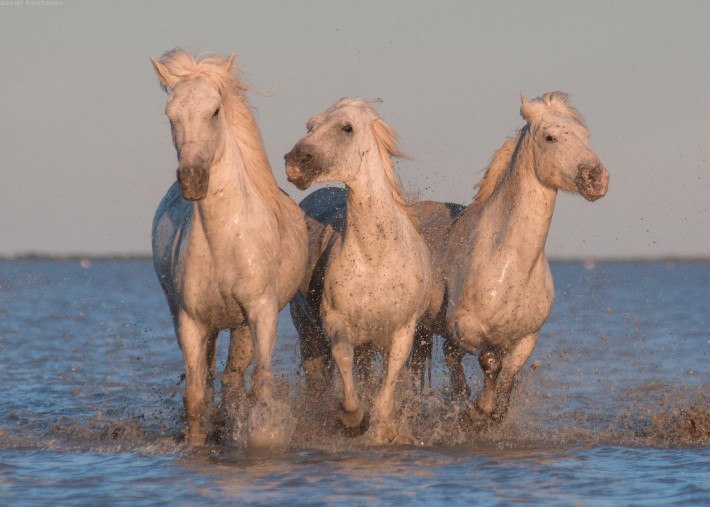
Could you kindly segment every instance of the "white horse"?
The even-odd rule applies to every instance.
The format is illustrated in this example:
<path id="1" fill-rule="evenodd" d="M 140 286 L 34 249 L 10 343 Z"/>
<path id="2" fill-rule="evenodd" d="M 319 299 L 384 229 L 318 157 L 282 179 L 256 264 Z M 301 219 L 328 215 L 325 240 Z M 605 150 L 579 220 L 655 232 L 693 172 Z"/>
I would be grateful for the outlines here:
<path id="1" fill-rule="evenodd" d="M 445 360 L 449 367 L 454 391 L 467 397 L 469 391 L 461 361 L 464 354 L 480 350 L 479 363 L 485 375 L 483 392 L 468 409 L 468 415 L 476 428 L 490 420 L 499 421 L 506 415 L 515 377 L 532 353 L 541 329 L 551 310 L 554 297 L 553 282 L 544 249 L 558 190 L 578 193 L 590 201 L 604 197 L 608 186 L 608 173 L 588 144 L 589 134 L 578 112 L 568 104 L 566 93 L 552 92 L 532 101 L 522 100 L 521 114 L 527 123 L 514 138 L 508 140 L 494 155 L 473 202 L 464 211 L 451 204 L 423 202 L 415 206 L 434 259 L 436 280 L 430 309 L 415 342 L 425 349 L 430 346 L 432 331 L 451 340 L 445 346 Z M 414 355 L 420 369 L 428 352 L 420 348 Z"/>
<path id="2" fill-rule="evenodd" d="M 184 51 L 175 50 L 165 53 L 159 62 L 151 58 L 162 87 L 170 93 L 166 109 L 178 158 L 177 179 L 158 206 L 153 223 L 153 258 L 155 270 L 166 296 L 185 363 L 186 384 L 184 398 L 187 420 L 186 441 L 192 444 L 204 444 L 207 435 L 201 421 L 213 402 L 216 339 L 220 330 L 229 328 L 231 332 L 228 359 L 222 379 L 224 401 L 243 388 L 243 374 L 254 356 L 255 362 L 251 390 L 258 401 L 271 397 L 273 385 L 272 362 L 279 310 L 290 300 L 302 278 L 307 257 L 307 239 L 303 214 L 295 202 L 278 188 L 264 150 L 259 130 L 245 97 L 247 88 L 234 72 L 233 58 L 207 57 L 197 59 Z"/>
<path id="3" fill-rule="evenodd" d="M 372 427 L 375 441 L 381 443 L 393 441 L 398 435 L 394 423 L 394 392 L 399 372 L 409 356 L 416 322 L 428 306 L 431 282 L 430 256 L 393 169 L 391 157 L 403 155 L 397 146 L 397 135 L 370 107 L 371 102 L 360 99 L 342 99 L 324 113 L 311 119 L 308 124 L 308 132 L 285 157 L 288 179 L 302 190 L 313 183 L 338 180 L 346 185 L 346 209 L 343 227 L 323 227 L 309 231 L 311 246 L 309 274 L 316 279 L 306 279 L 298 295 L 301 303 L 309 301 L 315 306 L 309 313 L 319 315 L 312 323 L 300 322 L 298 313 L 294 313 L 302 341 L 309 339 L 304 330 L 327 335 L 332 343 L 331 353 L 338 367 L 343 383 L 343 401 L 340 419 L 346 427 L 363 429 L 367 420 L 354 385 L 353 374 L 354 347 L 371 343 L 384 353 L 383 379 L 373 405 Z"/>

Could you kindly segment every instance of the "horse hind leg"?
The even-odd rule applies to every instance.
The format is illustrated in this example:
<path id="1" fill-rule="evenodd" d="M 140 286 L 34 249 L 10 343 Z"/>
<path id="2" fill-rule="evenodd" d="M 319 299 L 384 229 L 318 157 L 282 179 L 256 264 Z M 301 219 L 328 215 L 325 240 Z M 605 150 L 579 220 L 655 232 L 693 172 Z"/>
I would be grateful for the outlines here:
<path id="1" fill-rule="evenodd" d="M 306 389 L 309 395 L 315 397 L 320 396 L 331 383 L 333 371 L 332 357 L 330 351 L 330 341 L 323 329 L 321 320 L 310 307 L 305 298 L 298 292 L 291 301 L 289 307 L 293 323 L 298 333 L 301 358 L 301 366 L 305 375 Z"/>
<path id="2" fill-rule="evenodd" d="M 431 374 L 433 350 L 433 333 L 431 329 L 419 323 L 416 327 L 414 337 L 410 363 L 410 368 L 412 383 L 415 391 L 422 392 L 427 383 L 431 388 Z"/>
<path id="3" fill-rule="evenodd" d="M 463 359 L 467 352 L 452 340 L 446 340 L 443 347 L 444 353 L 444 362 L 448 368 L 452 394 L 455 400 L 466 400 L 471 396 L 471 391 L 467 381 L 463 364 Z"/>

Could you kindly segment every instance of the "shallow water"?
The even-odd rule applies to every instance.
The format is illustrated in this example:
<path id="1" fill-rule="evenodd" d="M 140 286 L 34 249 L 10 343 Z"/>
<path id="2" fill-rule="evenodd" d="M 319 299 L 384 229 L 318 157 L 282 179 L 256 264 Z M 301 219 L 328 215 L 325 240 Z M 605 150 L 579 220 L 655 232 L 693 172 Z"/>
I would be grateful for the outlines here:
<path id="1" fill-rule="evenodd" d="M 244 450 L 245 410 L 238 410 L 225 442 L 194 450 L 179 443 L 182 426 L 182 360 L 166 305 L 149 261 L 0 261 L 0 368 L 4 393 L 0 401 L 0 500 L 9 505 L 117 505 L 328 504 L 417 505 L 472 504 L 505 505 L 517 502 L 551 505 L 706 505 L 710 503 L 710 263 L 552 263 L 557 295 L 553 312 L 515 390 L 510 415 L 502 427 L 471 435 L 458 426 L 458 406 L 450 401 L 440 350 L 435 354 L 431 388 L 422 396 L 400 389 L 399 427 L 413 438 L 417 445 L 373 447 L 365 437 L 349 438 L 340 433 L 335 422 L 338 394 L 335 388 L 314 404 L 301 396 L 297 338 L 287 311 L 281 313 L 275 362 L 278 409 L 296 428 L 287 449 L 267 456 Z M 466 360 L 475 393 L 481 383 L 473 357 Z M 224 364 L 227 340 L 221 340 L 217 367 Z"/>

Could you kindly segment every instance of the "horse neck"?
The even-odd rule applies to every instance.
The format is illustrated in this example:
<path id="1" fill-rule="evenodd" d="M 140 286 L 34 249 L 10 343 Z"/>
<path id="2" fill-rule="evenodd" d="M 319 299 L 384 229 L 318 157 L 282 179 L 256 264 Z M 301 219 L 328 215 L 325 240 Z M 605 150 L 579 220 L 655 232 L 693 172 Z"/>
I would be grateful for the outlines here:
<path id="1" fill-rule="evenodd" d="M 392 191 L 386 179 L 385 169 L 379 155 L 369 153 L 363 163 L 363 167 L 355 178 L 346 182 L 346 223 L 344 233 L 344 239 L 346 243 L 351 242 L 364 251 L 372 250 L 381 255 L 383 242 L 396 242 L 401 239 L 404 230 L 411 221 L 395 202 L 392 196 Z"/>
<path id="2" fill-rule="evenodd" d="M 534 145 L 523 135 L 513 156 L 510 167 L 500 183 L 499 187 L 477 213 L 475 226 L 479 236 L 477 240 L 487 244 L 495 252 L 507 251 L 517 256 L 522 264 L 526 262 L 535 263 L 543 253 L 555 205 L 557 191 L 544 186 L 537 178 L 535 170 L 536 159 Z"/>

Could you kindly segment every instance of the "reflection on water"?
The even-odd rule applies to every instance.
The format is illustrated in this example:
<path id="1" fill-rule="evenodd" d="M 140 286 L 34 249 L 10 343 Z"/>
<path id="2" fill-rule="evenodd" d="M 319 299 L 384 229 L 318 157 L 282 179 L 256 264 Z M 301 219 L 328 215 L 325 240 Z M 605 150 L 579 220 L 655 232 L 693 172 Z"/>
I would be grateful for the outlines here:
<path id="1" fill-rule="evenodd" d="M 278 455 L 256 455 L 244 449 L 249 407 L 236 407 L 222 443 L 191 450 L 178 441 L 182 425 L 182 358 L 173 335 L 169 314 L 149 261 L 38 261 L 0 261 L 0 355 L 4 392 L 0 400 L 0 491 L 9 503 L 40 504 L 214 505 L 240 503 L 283 504 L 365 503 L 370 504 L 512 503 L 519 500 L 558 506 L 585 503 L 706 504 L 710 501 L 710 342 L 708 311 L 710 300 L 710 263 L 553 263 L 557 296 L 552 314 L 514 392 L 509 418 L 500 426 L 470 435 L 459 423 L 461 407 L 451 401 L 440 349 L 435 354 L 431 387 L 422 394 L 399 389 L 399 428 L 418 444 L 410 447 L 373 447 L 366 436 L 351 438 L 343 435 L 335 419 L 340 397 L 337 379 L 329 392 L 313 401 L 302 395 L 296 334 L 287 312 L 281 313 L 275 363 L 277 401 L 251 416 L 280 417 L 290 445 Z M 480 389 L 480 375 L 474 357 L 465 359 L 474 392 Z M 222 337 L 217 363 L 224 365 L 227 343 Z"/>

